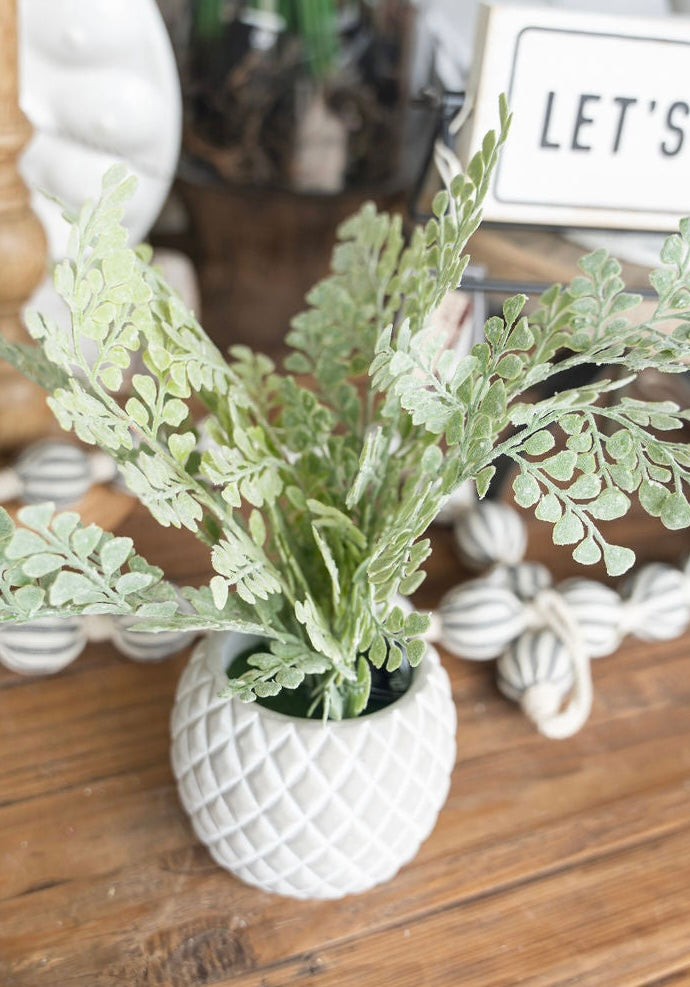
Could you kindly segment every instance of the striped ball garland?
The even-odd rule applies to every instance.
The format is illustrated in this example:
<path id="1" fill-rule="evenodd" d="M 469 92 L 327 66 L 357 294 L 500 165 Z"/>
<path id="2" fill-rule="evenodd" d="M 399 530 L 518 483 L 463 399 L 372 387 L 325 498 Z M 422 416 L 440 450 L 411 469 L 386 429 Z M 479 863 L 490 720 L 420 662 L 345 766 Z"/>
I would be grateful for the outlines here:
<path id="1" fill-rule="evenodd" d="M 572 663 L 566 647 L 561 639 L 549 628 L 526 631 L 510 644 L 505 652 L 499 658 L 497 664 L 497 684 L 503 694 L 514 701 L 521 702 L 526 691 L 534 686 L 547 684 L 553 688 L 557 699 L 561 699 L 566 695 L 573 685 Z"/>
<path id="2" fill-rule="evenodd" d="M 24 624 L 9 623 L 0 625 L 0 662 L 12 671 L 24 674 L 50 674 L 60 671 L 78 657 L 86 645 L 87 637 L 83 624 L 78 618 L 66 618 L 50 617 L 40 619 Z"/>
<path id="3" fill-rule="evenodd" d="M 677 637 L 686 630 L 690 621 L 690 602 L 685 575 L 673 566 L 662 563 L 652 563 L 643 566 L 631 576 L 624 586 L 624 619 L 628 630 L 641 640 L 650 641 L 664 641 Z"/>
<path id="4" fill-rule="evenodd" d="M 613 653 L 617 648 L 623 635 L 622 628 L 622 617 L 623 603 L 618 593 L 606 585 L 584 578 L 572 578 L 558 585 L 557 592 L 563 597 L 579 628 L 586 651 L 590 658 L 597 658 Z"/>
<path id="5" fill-rule="evenodd" d="M 112 641 L 116 648 L 127 657 L 133 660 L 142 662 L 155 661 L 161 661 L 176 654 L 192 643 L 197 632 L 183 631 L 142 632 L 134 629 L 137 623 L 136 618 L 126 617 L 117 617 L 113 619 Z"/>
<path id="6" fill-rule="evenodd" d="M 665 641 L 682 635 L 690 625 L 690 556 L 679 569 L 661 562 L 645 565 L 629 578 L 620 594 L 608 586 L 585 578 L 570 578 L 553 589 L 550 571 L 542 564 L 519 561 L 498 565 L 499 549 L 491 550 L 489 515 L 492 505 L 484 505 L 484 519 L 474 512 L 455 525 L 459 543 L 463 540 L 463 557 L 494 566 L 488 576 L 462 584 L 446 594 L 434 616 L 434 639 L 460 658 L 481 661 L 497 658 L 497 684 L 502 694 L 516 702 L 543 735 L 554 739 L 572 736 L 584 724 L 590 711 L 592 691 L 588 660 L 613 654 L 627 632 L 647 641 Z"/>
<path id="7" fill-rule="evenodd" d="M 134 630 L 138 618 L 104 615 L 90 615 L 82 617 L 61 618 L 57 617 L 41 618 L 24 624 L 10 623 L 0 624 L 0 664 L 19 674 L 49 674 L 57 672 L 77 658 L 88 642 L 111 641 L 118 651 L 133 660 L 142 662 L 163 660 L 176 654 L 191 644 L 197 635 L 196 631 L 141 632 Z M 188 609 L 183 601 L 182 610 Z"/>
<path id="8" fill-rule="evenodd" d="M 88 456 L 81 448 L 69 442 L 55 439 L 49 439 L 35 443 L 24 451 L 18 458 L 14 466 L 23 488 L 21 498 L 27 505 L 51 501 L 59 508 L 76 503 L 88 490 L 91 484 L 91 471 Z"/>
<path id="9" fill-rule="evenodd" d="M 457 549 L 462 560 L 471 568 L 478 570 L 500 563 L 506 565 L 515 565 L 523 559 L 526 550 L 527 540 L 525 527 L 518 513 L 507 504 L 490 501 L 483 501 L 476 504 L 474 508 L 461 516 L 454 525 L 454 532 Z"/>
<path id="10" fill-rule="evenodd" d="M 548 569 L 542 563 L 525 561 L 509 566 L 497 566 L 487 578 L 497 585 L 504 586 L 513 592 L 521 601 L 532 601 L 541 591 L 551 587 L 552 583 L 552 577 Z"/>
<path id="11" fill-rule="evenodd" d="M 13 465 L 0 471 L 0 503 L 16 499 L 25 504 L 37 504 L 51 501 L 60 510 L 79 502 L 92 486 L 112 484 L 119 472 L 113 457 L 103 450 L 85 451 L 79 446 L 66 440 L 56 439 L 43 439 L 25 448 Z"/>
<path id="12" fill-rule="evenodd" d="M 438 611 L 441 624 L 441 641 L 444 647 L 459 657 L 479 661 L 487 660 L 497 657 L 513 639 L 517 637 L 525 627 L 526 613 L 524 605 L 509 589 L 493 584 L 490 580 L 478 579 L 457 586 L 443 597 Z"/>

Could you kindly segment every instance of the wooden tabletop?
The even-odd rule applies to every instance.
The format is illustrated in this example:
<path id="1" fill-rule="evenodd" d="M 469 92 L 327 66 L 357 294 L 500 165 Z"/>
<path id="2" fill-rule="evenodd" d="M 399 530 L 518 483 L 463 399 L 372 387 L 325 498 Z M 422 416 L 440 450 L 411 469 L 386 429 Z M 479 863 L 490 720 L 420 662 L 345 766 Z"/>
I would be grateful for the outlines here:
<path id="1" fill-rule="evenodd" d="M 516 984 L 670 987 L 690 982 L 690 636 L 655 646 L 628 640 L 616 655 L 594 662 L 595 703 L 590 721 L 568 742 L 542 739 L 517 709 L 497 693 L 490 664 L 472 664 L 444 655 L 458 709 L 458 755 L 449 798 L 435 830 L 415 859 L 390 883 L 361 896 L 326 904 L 290 901 L 248 888 L 217 867 L 197 842 L 178 802 L 168 758 L 168 721 L 175 685 L 187 655 L 159 664 L 138 664 L 119 657 L 109 645 L 90 645 L 73 665 L 52 678 L 28 679 L 0 669 L 0 987 L 172 987 L 286 987 L 305 983 L 319 987 L 497 987 Z M 179 581 L 199 582 L 209 572 L 205 549 L 188 535 L 159 530 L 137 509 L 119 529 L 134 536 L 140 551 Z M 642 559 L 676 559 L 689 542 L 646 521 L 621 524 Z M 420 603 L 432 607 L 444 589 L 465 577 L 446 532 L 440 532 Z M 559 577 L 576 570 L 565 551 L 554 551 L 545 525 L 531 525 L 529 557 L 546 561 Z"/>

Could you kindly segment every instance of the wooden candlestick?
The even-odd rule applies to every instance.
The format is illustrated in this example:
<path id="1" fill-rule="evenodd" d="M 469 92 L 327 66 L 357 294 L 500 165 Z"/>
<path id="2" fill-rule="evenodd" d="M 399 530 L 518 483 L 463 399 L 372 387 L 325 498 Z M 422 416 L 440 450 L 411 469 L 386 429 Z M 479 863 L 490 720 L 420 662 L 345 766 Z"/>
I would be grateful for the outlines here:
<path id="1" fill-rule="evenodd" d="M 19 153 L 31 136 L 31 126 L 18 105 L 17 24 L 16 0 L 0 0 L 0 159 L 0 334 L 12 341 L 26 341 L 28 337 L 21 318 L 21 309 L 46 272 L 46 240 L 42 226 L 30 207 L 29 193 L 19 173 L 17 161 Z M 46 432 L 51 422 L 43 391 L 3 361 L 0 365 L 0 448 L 15 447 Z"/>

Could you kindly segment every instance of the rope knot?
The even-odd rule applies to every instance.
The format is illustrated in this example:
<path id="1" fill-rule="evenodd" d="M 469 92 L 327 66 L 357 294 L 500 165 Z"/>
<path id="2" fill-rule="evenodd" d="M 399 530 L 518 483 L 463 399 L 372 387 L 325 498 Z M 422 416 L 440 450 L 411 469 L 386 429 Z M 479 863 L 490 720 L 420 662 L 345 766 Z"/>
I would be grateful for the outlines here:
<path id="1" fill-rule="evenodd" d="M 527 627 L 531 629 L 538 629 L 546 627 L 552 630 L 559 638 L 563 637 L 561 628 L 563 623 L 559 618 L 565 609 L 568 614 L 569 620 L 574 623 L 572 615 L 563 597 L 554 589 L 548 587 L 541 590 L 529 601 L 525 603 Z"/>
<path id="2" fill-rule="evenodd" d="M 523 709 L 543 735 L 555 739 L 563 739 L 571 736 L 579 730 L 590 714 L 592 702 L 592 689 L 590 663 L 581 632 L 570 610 L 562 596 L 553 589 L 547 588 L 540 591 L 534 599 L 526 605 L 527 617 L 534 627 L 548 627 L 563 643 L 571 659 L 573 668 L 573 686 L 568 704 L 560 711 L 560 701 L 556 698 L 554 686 L 547 682 L 537 684 L 526 691 L 521 703 Z"/>

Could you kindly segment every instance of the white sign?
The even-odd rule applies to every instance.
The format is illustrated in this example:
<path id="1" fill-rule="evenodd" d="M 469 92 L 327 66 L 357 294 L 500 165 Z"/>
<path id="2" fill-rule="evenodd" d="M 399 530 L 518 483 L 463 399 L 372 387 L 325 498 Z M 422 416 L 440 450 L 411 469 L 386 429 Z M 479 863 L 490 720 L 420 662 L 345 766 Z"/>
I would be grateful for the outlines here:
<path id="1" fill-rule="evenodd" d="M 464 163 L 488 129 L 496 129 L 498 93 L 505 92 L 514 118 L 508 142 L 504 147 L 484 213 L 485 219 L 519 223 L 666 230 L 676 228 L 679 218 L 690 213 L 690 18 L 626 18 L 526 7 L 481 5 L 474 62 L 468 92 L 472 110 L 459 138 L 459 154 Z"/>

